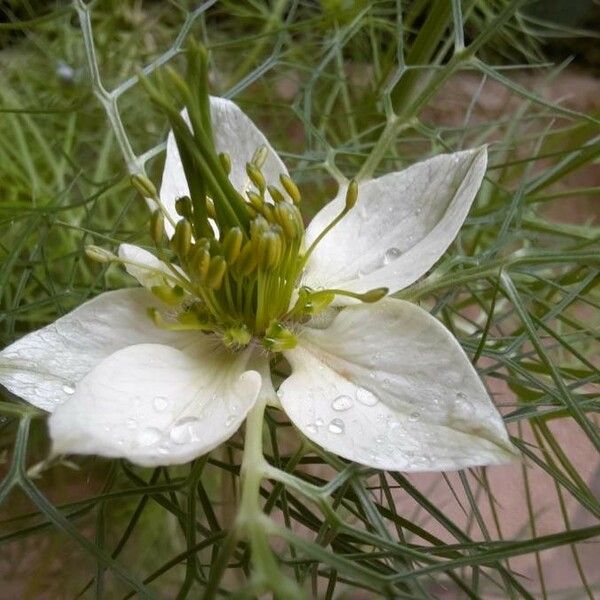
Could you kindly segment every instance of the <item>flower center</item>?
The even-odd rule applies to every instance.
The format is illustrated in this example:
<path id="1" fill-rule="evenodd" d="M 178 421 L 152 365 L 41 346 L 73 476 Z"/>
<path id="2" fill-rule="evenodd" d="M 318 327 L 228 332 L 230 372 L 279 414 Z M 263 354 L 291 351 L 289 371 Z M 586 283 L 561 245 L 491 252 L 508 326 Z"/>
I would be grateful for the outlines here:
<path id="1" fill-rule="evenodd" d="M 302 198 L 298 187 L 287 174 L 280 174 L 278 185 L 267 181 L 262 169 L 270 151 L 264 146 L 257 148 L 250 162 L 245 165 L 247 180 L 244 190 L 236 189 L 230 179 L 232 164 L 229 154 L 217 152 L 213 137 L 207 78 L 207 55 L 202 47 L 192 42 L 187 50 L 188 64 L 187 82 L 171 70 L 166 69 L 167 83 L 160 75 L 158 86 L 139 76 L 153 102 L 168 115 L 189 189 L 189 196 L 177 198 L 175 206 L 178 218 L 174 218 L 164 207 L 153 184 L 145 177 L 133 176 L 133 183 L 144 196 L 153 200 L 158 207 L 151 217 L 150 231 L 158 256 L 167 265 L 168 273 L 158 272 L 162 281 L 150 289 L 162 302 L 173 307 L 170 312 L 149 310 L 156 326 L 172 329 L 196 329 L 217 334 L 228 346 L 241 347 L 258 338 L 266 348 L 275 351 L 289 349 L 297 343 L 293 333 L 293 324 L 325 309 L 337 294 L 349 295 L 364 301 L 376 301 L 388 291 L 381 289 L 364 294 L 355 294 L 338 290 L 298 290 L 297 301 L 291 306 L 294 292 L 308 258 L 323 236 L 337 224 L 357 202 L 358 188 L 354 180 L 348 187 L 344 209 L 323 231 L 308 249 L 303 248 L 304 226 L 299 207 Z M 107 257 L 101 249 L 93 248 L 88 253 L 98 260 L 116 260 L 114 256 Z M 188 124 L 177 108 L 182 104 L 187 108 Z M 165 237 L 165 220 L 169 221 L 173 234 Z"/>

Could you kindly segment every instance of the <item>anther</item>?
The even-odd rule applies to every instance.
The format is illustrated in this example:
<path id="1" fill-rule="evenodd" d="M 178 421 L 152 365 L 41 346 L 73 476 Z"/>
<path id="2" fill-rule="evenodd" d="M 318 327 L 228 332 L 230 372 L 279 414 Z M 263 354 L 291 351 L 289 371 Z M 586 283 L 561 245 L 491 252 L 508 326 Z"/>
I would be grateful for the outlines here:
<path id="1" fill-rule="evenodd" d="M 260 195 L 253 191 L 248 191 L 247 194 L 250 205 L 256 210 L 260 212 L 264 204 L 264 199 Z"/>
<path id="2" fill-rule="evenodd" d="M 177 214 L 186 219 L 191 219 L 192 213 L 192 203 L 190 198 L 186 196 L 183 196 L 176 199 L 175 203 L 175 207 Z"/>
<path id="3" fill-rule="evenodd" d="M 345 210 L 346 212 L 352 209 L 356 204 L 358 197 L 358 184 L 356 180 L 352 179 L 349 183 L 346 193 L 345 204 Z"/>
<path id="4" fill-rule="evenodd" d="M 263 145 L 257 148 L 252 157 L 251 162 L 254 165 L 259 169 L 261 169 L 266 161 L 268 155 L 268 151 L 267 147 Z"/>
<path id="5" fill-rule="evenodd" d="M 131 176 L 131 182 L 133 186 L 137 189 L 144 198 L 156 199 L 158 195 L 157 191 L 154 185 L 146 176 L 135 174 Z"/>
<path id="6" fill-rule="evenodd" d="M 297 186 L 290 176 L 282 173 L 280 176 L 280 181 L 282 185 L 286 191 L 289 195 L 295 205 L 300 204 L 301 200 L 301 194 Z"/>
<path id="7" fill-rule="evenodd" d="M 232 167 L 230 155 L 226 153 L 220 153 L 218 156 L 221 164 L 226 174 L 229 175 L 231 172 L 231 167 Z"/>
<path id="8" fill-rule="evenodd" d="M 230 265 L 236 261 L 240 253 L 243 241 L 243 231 L 238 227 L 234 227 L 225 234 L 223 241 L 223 249 L 225 258 Z"/>
<path id="9" fill-rule="evenodd" d="M 273 212 L 275 220 L 281 227 L 285 233 L 286 237 L 292 239 L 301 237 L 303 232 L 303 226 L 301 216 L 297 208 L 289 203 L 282 203 L 277 205 L 273 208 Z"/>
<path id="10" fill-rule="evenodd" d="M 259 167 L 252 163 L 246 163 L 246 172 L 248 176 L 252 182 L 257 188 L 261 194 L 264 194 L 266 187 L 266 181 Z"/>
<path id="11" fill-rule="evenodd" d="M 282 193 L 275 186 L 269 185 L 268 184 L 267 188 L 272 198 L 275 203 L 281 203 L 285 201 L 285 199 Z"/>
<path id="12" fill-rule="evenodd" d="M 152 213 L 150 221 L 150 233 L 151 237 L 155 244 L 159 245 L 162 241 L 164 236 L 165 227 L 164 226 L 164 217 L 161 210 L 157 209 Z"/>
<path id="13" fill-rule="evenodd" d="M 86 256 L 92 260 L 102 263 L 108 263 L 118 259 L 118 257 L 113 253 L 105 249 L 98 246 L 92 245 L 88 245 L 85 249 Z"/>
<path id="14" fill-rule="evenodd" d="M 206 285 L 213 289 L 220 289 L 227 267 L 227 263 L 223 256 L 216 256 L 211 258 L 206 279 Z"/>
<path id="15" fill-rule="evenodd" d="M 192 231 L 192 226 L 186 219 L 182 219 L 177 222 L 174 235 L 171 241 L 173 248 L 180 258 L 182 259 L 186 257 L 191 247 Z"/>

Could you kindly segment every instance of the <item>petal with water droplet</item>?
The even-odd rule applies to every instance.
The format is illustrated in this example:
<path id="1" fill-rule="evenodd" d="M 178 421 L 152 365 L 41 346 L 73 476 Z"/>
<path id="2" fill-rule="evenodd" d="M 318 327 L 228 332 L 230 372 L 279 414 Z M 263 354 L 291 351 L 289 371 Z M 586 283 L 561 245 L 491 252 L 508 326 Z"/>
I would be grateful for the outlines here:
<path id="1" fill-rule="evenodd" d="M 256 371 L 246 370 L 250 352 L 233 353 L 224 348 L 209 347 L 204 341 L 183 350 L 156 344 L 140 344 L 119 350 L 101 362 L 79 382 L 73 395 L 54 412 L 48 423 L 55 453 L 95 454 L 107 457 L 121 457 L 144 466 L 179 464 L 193 459 L 209 451 L 227 439 L 236 431 L 257 398 L 261 385 L 261 377 Z M 156 410 L 155 398 L 165 399 L 160 410 Z M 237 405 L 237 412 L 231 413 L 228 406 Z"/>
<path id="2" fill-rule="evenodd" d="M 360 183 L 357 207 L 349 212 L 320 242 L 309 259 L 303 277 L 303 284 L 316 289 L 320 287 L 344 289 L 361 294 L 375 288 L 386 287 L 393 293 L 406 287 L 424 275 L 441 257 L 455 238 L 465 220 L 485 173 L 487 161 L 486 147 L 449 154 L 442 154 L 415 164 L 402 171 Z M 343 209 L 346 190 L 340 189 L 338 196 L 328 204 L 314 217 L 306 231 L 306 242 L 309 246 Z M 339 304 L 354 304 L 348 297 L 336 296 L 335 302 Z"/>
<path id="3" fill-rule="evenodd" d="M 403 301 L 388 299 L 373 305 L 357 305 L 343 309 L 327 329 L 304 329 L 298 339 L 298 346 L 285 354 L 292 367 L 292 375 L 280 385 L 281 403 L 290 418 L 305 435 L 328 450 L 358 463 L 389 470 L 416 471 L 450 470 L 479 465 L 504 464 L 517 454 L 509 439 L 500 415 L 496 410 L 475 370 L 454 337 L 439 321 L 417 306 Z M 356 399 L 347 410 L 339 411 L 339 398 Z M 315 414 L 328 426 L 315 428 Z"/>
<path id="4" fill-rule="evenodd" d="M 181 349 L 199 339 L 196 332 L 171 332 L 154 327 L 146 315 L 147 308 L 159 306 L 158 301 L 146 289 L 138 288 L 106 292 L 85 303 L 47 326 L 24 336 L 0 352 L 0 385 L 34 405 L 50 412 L 73 396 L 76 384 L 100 362 L 116 351 L 127 346 L 144 343 L 166 344 Z"/>

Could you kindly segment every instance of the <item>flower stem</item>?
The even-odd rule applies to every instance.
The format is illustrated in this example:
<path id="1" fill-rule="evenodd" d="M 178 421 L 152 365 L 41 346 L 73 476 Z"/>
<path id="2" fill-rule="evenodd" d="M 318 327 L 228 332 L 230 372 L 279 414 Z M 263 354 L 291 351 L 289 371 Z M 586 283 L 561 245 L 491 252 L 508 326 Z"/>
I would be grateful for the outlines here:
<path id="1" fill-rule="evenodd" d="M 264 413 L 266 406 L 266 401 L 260 398 L 248 415 L 246 421 L 246 433 L 244 451 L 241 468 L 242 487 L 240 504 L 235 522 L 222 548 L 210 577 L 204 598 L 209 599 L 214 597 L 228 562 L 229 556 L 234 552 L 239 540 L 244 537 L 249 544 L 253 569 L 253 578 L 258 587 L 271 591 L 276 598 L 294 599 L 303 600 L 305 596 L 298 584 L 283 573 L 269 545 L 269 534 L 278 530 L 274 523 L 265 514 L 260 503 L 260 493 L 261 483 L 266 474 L 274 472 L 264 458 L 262 449 Z"/>

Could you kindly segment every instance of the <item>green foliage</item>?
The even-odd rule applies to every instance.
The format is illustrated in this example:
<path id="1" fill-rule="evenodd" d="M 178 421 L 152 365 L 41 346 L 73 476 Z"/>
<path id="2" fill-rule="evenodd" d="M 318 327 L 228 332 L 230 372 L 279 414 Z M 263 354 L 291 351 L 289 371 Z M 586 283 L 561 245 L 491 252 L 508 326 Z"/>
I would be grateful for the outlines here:
<path id="1" fill-rule="evenodd" d="M 232 526 L 241 490 L 242 433 L 217 451 L 184 467 L 143 470 L 122 462 L 91 459 L 35 465 L 46 456 L 47 439 L 39 411 L 0 391 L 0 468 L 6 468 L 0 488 L 0 566 L 6 585 L 20 597 L 193 597 L 226 595 L 247 599 L 272 588 L 283 598 L 298 593 L 321 598 L 447 598 L 446 589 L 462 598 L 594 597 L 584 558 L 595 546 L 586 542 L 599 534 L 600 503 L 572 448 L 561 443 L 560 428 L 569 427 L 597 453 L 600 435 L 591 415 L 598 410 L 598 306 L 599 228 L 587 222 L 569 223 L 549 216 L 579 199 L 598 197 L 598 186 L 572 185 L 572 177 L 599 160 L 600 115 L 582 113 L 545 96 L 565 67 L 546 63 L 539 38 L 561 33 L 556 25 L 537 24 L 535 33 L 518 0 L 307 2 L 284 0 L 240 2 L 149 2 L 100 0 L 95 3 L 22 8 L 0 25 L 0 334 L 3 345 L 49 322 L 99 292 L 131 283 L 121 271 L 89 262 L 83 248 L 92 242 L 108 249 L 128 240 L 145 245 L 150 214 L 129 184 L 129 173 L 145 173 L 158 184 L 167 122 L 152 108 L 136 78 L 137 68 L 149 74 L 165 62 L 182 69 L 180 51 L 188 35 L 199 39 L 211 50 L 213 92 L 233 98 L 258 122 L 289 165 L 313 213 L 332 195 L 336 171 L 350 176 L 386 173 L 438 152 L 490 143 L 490 166 L 486 183 L 458 240 L 429 277 L 401 294 L 426 305 L 453 331 L 502 404 L 507 422 L 525 458 L 520 486 L 514 492 L 528 520 L 518 532 L 506 525 L 490 469 L 435 478 L 466 515 L 464 519 L 436 501 L 425 479 L 359 468 L 308 444 L 276 409 L 265 412 L 263 447 L 274 477 L 251 482 L 268 518 L 249 528 L 251 539 L 236 539 Z M 574 574 L 560 594 L 547 586 L 546 556 L 564 546 Z M 558 516 L 551 533 L 539 533 L 541 510 L 531 481 L 545 476 Z M 489 117 L 477 107 L 489 86 L 506 97 L 506 110 Z M 452 98 L 464 78 L 475 84 L 448 116 L 442 98 Z M 529 557 L 533 566 L 525 578 L 513 564 L 517 557 Z M 538 84 L 515 76 L 516 68 Z M 23 584 L 36 571 L 36 583 Z"/>

